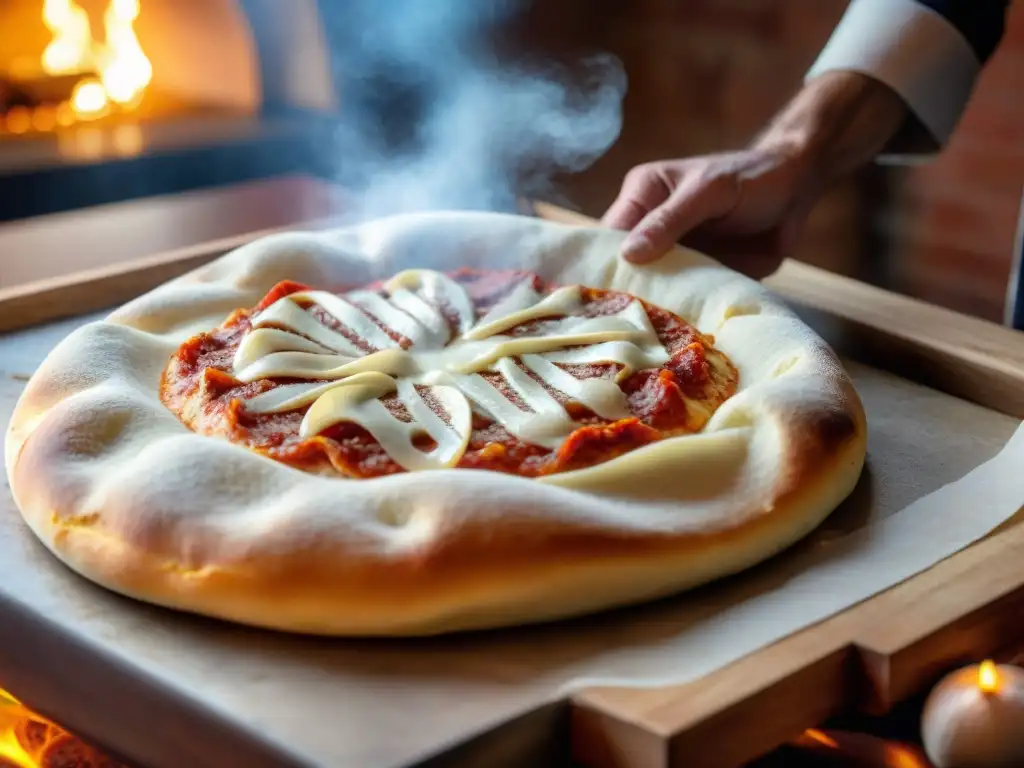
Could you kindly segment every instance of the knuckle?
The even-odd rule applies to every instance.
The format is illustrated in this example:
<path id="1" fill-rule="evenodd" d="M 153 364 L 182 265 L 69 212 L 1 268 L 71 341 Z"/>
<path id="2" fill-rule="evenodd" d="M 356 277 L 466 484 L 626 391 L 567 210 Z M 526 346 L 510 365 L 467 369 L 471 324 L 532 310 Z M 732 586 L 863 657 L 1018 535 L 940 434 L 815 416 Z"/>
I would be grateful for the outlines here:
<path id="1" fill-rule="evenodd" d="M 647 235 L 656 237 L 664 234 L 671 228 L 674 216 L 672 207 L 667 204 L 656 209 L 650 213 L 644 226 L 644 229 Z"/>
<path id="2" fill-rule="evenodd" d="M 653 163 L 645 163 L 631 168 L 627 173 L 624 180 L 626 185 L 638 185 L 646 183 L 653 177 L 654 171 Z"/>

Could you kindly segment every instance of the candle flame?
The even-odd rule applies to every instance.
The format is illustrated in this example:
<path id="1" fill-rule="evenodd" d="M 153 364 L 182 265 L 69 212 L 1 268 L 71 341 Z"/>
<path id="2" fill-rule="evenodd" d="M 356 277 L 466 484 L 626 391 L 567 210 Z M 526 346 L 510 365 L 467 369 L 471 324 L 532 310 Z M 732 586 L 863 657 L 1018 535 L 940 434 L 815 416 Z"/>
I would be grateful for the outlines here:
<path id="1" fill-rule="evenodd" d="M 999 681 L 998 672 L 996 666 L 992 660 L 985 660 L 980 664 L 978 672 L 978 684 L 983 693 L 993 693 L 998 689 Z"/>

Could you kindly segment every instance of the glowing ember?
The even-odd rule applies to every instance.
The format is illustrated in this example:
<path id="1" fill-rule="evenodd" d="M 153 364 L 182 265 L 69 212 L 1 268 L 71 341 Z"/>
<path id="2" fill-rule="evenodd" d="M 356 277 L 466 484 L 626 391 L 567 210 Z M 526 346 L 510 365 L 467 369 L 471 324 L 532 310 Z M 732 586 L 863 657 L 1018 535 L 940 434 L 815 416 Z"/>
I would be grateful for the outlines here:
<path id="1" fill-rule="evenodd" d="M 978 672 L 978 684 L 983 693 L 993 693 L 997 691 L 999 683 L 998 671 L 994 662 L 987 660 L 980 664 Z"/>

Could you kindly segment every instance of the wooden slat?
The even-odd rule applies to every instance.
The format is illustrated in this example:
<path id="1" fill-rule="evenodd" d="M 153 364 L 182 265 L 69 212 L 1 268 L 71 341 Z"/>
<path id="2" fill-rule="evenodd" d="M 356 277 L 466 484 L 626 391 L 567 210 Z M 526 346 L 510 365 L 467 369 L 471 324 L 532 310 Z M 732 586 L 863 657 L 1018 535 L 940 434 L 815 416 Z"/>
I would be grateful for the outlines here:
<path id="1" fill-rule="evenodd" d="M 347 210 L 350 204 L 344 190 L 336 184 L 307 175 L 288 175 L 210 188 L 133 199 L 0 223 L 0 288 L 9 288 L 85 270 L 91 270 L 226 238 L 328 217 Z"/>
<path id="2" fill-rule="evenodd" d="M 131 260 L 24 284 L 0 290 L 0 333 L 29 326 L 115 307 L 169 280 L 182 275 L 260 237 L 287 231 L 312 231 L 338 224 L 337 219 L 329 218 L 317 221 L 251 232 L 174 250 L 149 257 Z"/>
<path id="3" fill-rule="evenodd" d="M 684 765 L 688 768 L 728 768 L 768 751 L 833 714 L 855 710 L 876 713 L 919 692 L 940 673 L 965 660 L 986 656 L 1021 640 L 1021 609 L 1024 604 L 1024 570 L 1018 566 L 1024 553 L 1024 526 L 1015 526 L 944 561 L 924 573 L 841 614 L 779 642 L 690 684 L 651 689 L 593 688 L 573 697 L 576 753 L 585 766 L 647 768 Z M 742 756 L 716 747 L 736 743 L 737 722 L 742 722 Z M 853 667 L 840 668 L 837 660 L 849 657 L 856 659 Z M 698 748 L 702 744 L 716 744 L 715 750 Z"/>
<path id="4" fill-rule="evenodd" d="M 959 397 L 1017 417 L 1024 417 L 1024 334 L 982 319 L 971 317 L 798 262 L 788 261 L 765 284 L 788 301 L 808 310 L 819 319 L 814 325 L 833 324 L 832 340 L 866 363 L 880 363 L 887 370 Z"/>

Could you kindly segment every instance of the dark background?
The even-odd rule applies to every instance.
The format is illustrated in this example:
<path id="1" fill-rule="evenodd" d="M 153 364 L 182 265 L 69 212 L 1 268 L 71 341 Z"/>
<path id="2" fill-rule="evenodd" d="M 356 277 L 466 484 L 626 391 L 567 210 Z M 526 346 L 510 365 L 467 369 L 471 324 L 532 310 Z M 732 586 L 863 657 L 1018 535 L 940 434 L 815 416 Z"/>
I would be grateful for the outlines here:
<path id="1" fill-rule="evenodd" d="M 597 217 L 614 197 L 624 173 L 636 162 L 741 147 L 800 86 L 803 75 L 844 11 L 843 0 L 524 0 L 524 6 L 489 41 L 496 57 L 572 62 L 588 52 L 607 50 L 621 58 L 629 78 L 623 131 L 616 145 L 588 171 L 560 180 L 554 198 Z M 1007 36 L 988 67 L 953 141 L 940 156 L 920 166 L 870 167 L 830 192 L 816 209 L 795 255 L 799 259 L 994 321 L 1001 319 L 1024 178 L 1024 98 L 1016 80 L 1024 69 L 1024 0 L 1017 0 L 1011 9 Z M 358 187 L 330 140 L 333 116 L 296 109 L 281 99 L 270 98 L 256 118 L 259 127 L 230 142 L 158 153 L 94 166 L 42 170 L 20 175 L 0 173 L 0 221 L 101 203 L 204 188 L 298 172 Z M 358 54 L 361 31 L 346 23 L 340 0 L 317 0 L 325 18 L 324 33 L 334 53 L 340 110 L 356 104 L 378 117 L 375 138 L 381 152 L 409 152 L 417 111 L 430 96 L 429 85 L 417 81 L 416 72 L 377 61 L 371 77 L 346 82 L 345 63 Z M 274 13 L 283 6 L 269 0 L 240 0 L 263 55 L 259 67 L 265 83 L 276 78 L 275 58 L 289 53 L 273 50 Z"/>

